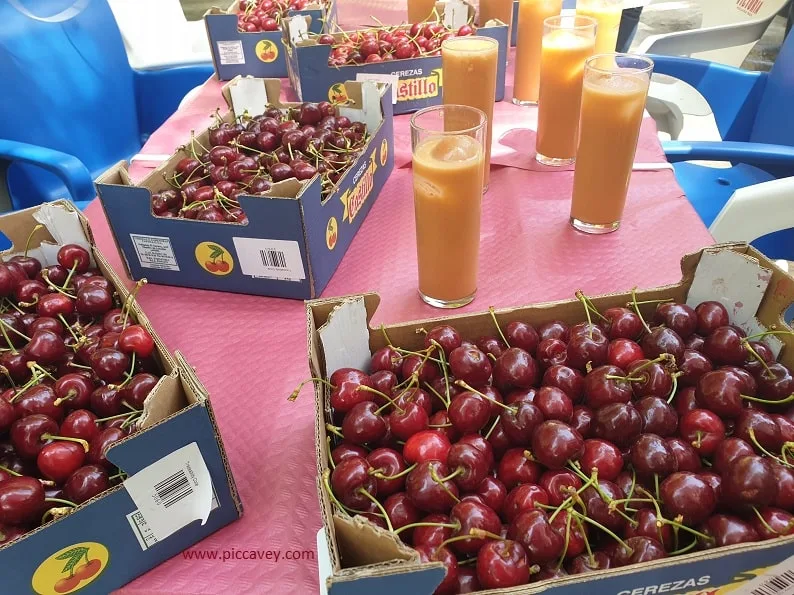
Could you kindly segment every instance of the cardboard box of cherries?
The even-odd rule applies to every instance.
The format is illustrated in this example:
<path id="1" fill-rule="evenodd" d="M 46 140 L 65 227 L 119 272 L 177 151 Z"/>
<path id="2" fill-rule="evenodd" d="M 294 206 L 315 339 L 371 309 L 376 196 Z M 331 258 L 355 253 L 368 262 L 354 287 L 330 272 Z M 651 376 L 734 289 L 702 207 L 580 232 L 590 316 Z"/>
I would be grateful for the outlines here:
<path id="1" fill-rule="evenodd" d="M 323 514 L 328 565 L 320 578 L 331 595 L 358 593 L 365 584 L 370 591 L 450 594 L 517 587 L 531 593 L 649 595 L 657 593 L 714 593 L 789 580 L 794 575 L 786 565 L 771 569 L 794 554 L 794 335 L 780 315 L 794 302 L 794 280 L 747 244 L 713 246 L 683 258 L 681 283 L 653 289 L 565 301 L 372 328 L 368 325 L 379 303 L 375 293 L 307 302 L 310 371 L 315 384 L 319 495 Z"/>
<path id="2" fill-rule="evenodd" d="M 0 217 L 0 229 L 13 246 L 0 255 L 0 532 L 0 563 L 9 570 L 2 579 L 2 593 L 109 593 L 239 517 L 243 513 L 206 391 L 180 353 L 170 355 L 134 299 L 141 282 L 130 293 L 94 246 L 88 223 L 67 201 L 58 201 Z"/>

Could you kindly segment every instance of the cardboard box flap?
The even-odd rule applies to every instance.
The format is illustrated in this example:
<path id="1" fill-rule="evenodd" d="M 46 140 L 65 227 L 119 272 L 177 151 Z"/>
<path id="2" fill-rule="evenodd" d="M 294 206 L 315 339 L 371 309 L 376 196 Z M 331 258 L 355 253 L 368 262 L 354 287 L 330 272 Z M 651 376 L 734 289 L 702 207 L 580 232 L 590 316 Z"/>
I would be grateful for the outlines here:
<path id="1" fill-rule="evenodd" d="M 346 515 L 334 514 L 333 519 L 340 555 L 343 562 L 343 567 L 365 566 L 397 561 L 418 563 L 419 559 L 418 553 L 404 544 L 399 537 L 380 528 L 360 517 L 350 517 Z"/>
<path id="2" fill-rule="evenodd" d="M 281 90 L 281 83 L 279 79 L 265 79 L 248 76 L 237 76 L 222 87 L 222 94 L 227 104 L 235 115 L 240 115 L 246 113 L 253 117 L 263 114 L 268 105 L 273 105 L 279 108 L 283 107 L 280 100 Z"/>
<path id="3" fill-rule="evenodd" d="M 327 370 L 335 370 L 348 367 L 359 369 L 367 369 L 372 354 L 369 348 L 369 333 L 368 318 L 364 298 L 360 297 L 348 299 L 339 304 L 329 313 L 327 322 L 317 329 L 321 344 Z"/>

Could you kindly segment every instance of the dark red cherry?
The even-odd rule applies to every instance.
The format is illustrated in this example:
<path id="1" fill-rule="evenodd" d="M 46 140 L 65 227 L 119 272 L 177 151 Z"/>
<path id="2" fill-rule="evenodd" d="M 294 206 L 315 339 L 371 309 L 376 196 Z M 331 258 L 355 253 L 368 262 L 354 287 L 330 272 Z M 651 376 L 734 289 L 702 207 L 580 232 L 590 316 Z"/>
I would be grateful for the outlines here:
<path id="1" fill-rule="evenodd" d="M 733 326 L 723 326 L 716 329 L 706 337 L 703 349 L 704 354 L 716 365 L 728 365 L 741 366 L 747 356 L 747 352 L 742 342 L 744 337 L 742 333 Z"/>
<path id="2" fill-rule="evenodd" d="M 714 511 L 717 505 L 717 500 L 712 487 L 697 475 L 689 472 L 677 472 L 672 474 L 661 483 L 660 488 L 661 501 L 670 518 L 675 518 L 681 515 L 684 524 L 691 526 L 705 521 Z"/>
<path id="3" fill-rule="evenodd" d="M 584 403 L 595 411 L 607 405 L 618 403 L 627 403 L 631 400 L 632 394 L 631 384 L 624 379 L 625 375 L 622 370 L 614 366 L 606 365 L 594 369 L 585 377 L 584 386 Z"/>
<path id="4" fill-rule="evenodd" d="M 544 472 L 539 481 L 539 486 L 545 490 L 548 495 L 549 504 L 553 506 L 559 506 L 575 492 L 582 487 L 582 483 L 578 476 L 570 471 L 562 469 L 556 470 L 548 470 Z"/>
<path id="5" fill-rule="evenodd" d="M 21 476 L 9 478 L 0 483 L 0 523 L 11 525 L 24 525 L 30 523 L 40 515 L 45 506 L 45 495 L 43 486 L 39 480 L 31 477 Z"/>
<path id="6" fill-rule="evenodd" d="M 567 344 L 562 341 L 555 339 L 548 339 L 540 342 L 536 352 L 536 356 L 538 361 L 542 367 L 546 368 L 560 365 L 561 366 L 566 365 L 568 361 Z"/>
<path id="7" fill-rule="evenodd" d="M 697 333 L 705 337 L 709 335 L 715 330 L 720 327 L 728 325 L 730 322 L 728 311 L 721 303 L 714 301 L 706 301 L 698 305 L 695 309 L 697 317 Z"/>
<path id="8" fill-rule="evenodd" d="M 482 546 L 477 555 L 477 575 L 480 587 L 484 589 L 500 589 L 523 585 L 529 582 L 530 575 L 529 566 L 529 560 L 525 549 L 519 542 L 508 540 L 503 541 L 489 541 Z"/>
<path id="9" fill-rule="evenodd" d="M 31 341 L 25 346 L 25 354 L 28 359 L 43 365 L 53 364 L 65 356 L 67 349 L 62 338 L 54 332 L 47 330 L 39 330 L 31 337 Z"/>
<path id="10" fill-rule="evenodd" d="M 639 436 L 631 447 L 631 463 L 639 476 L 647 478 L 656 476 L 661 480 L 677 470 L 677 459 L 663 438 L 655 434 L 645 433 Z"/>
<path id="11" fill-rule="evenodd" d="M 515 487 L 507 493 L 503 507 L 503 516 L 508 523 L 512 522 L 523 512 L 541 508 L 535 504 L 549 505 L 550 501 L 548 493 L 544 488 L 535 484 L 522 484 Z"/>
<path id="12" fill-rule="evenodd" d="M 512 347 L 521 348 L 533 356 L 536 352 L 540 339 L 538 333 L 532 325 L 524 322 L 515 321 L 508 324 L 505 330 L 506 339 Z"/>
<path id="13" fill-rule="evenodd" d="M 108 468 L 113 465 L 107 458 L 107 451 L 117 442 L 126 437 L 126 432 L 118 428 L 108 428 L 102 430 L 98 436 L 91 441 L 89 450 L 86 458 L 87 462 L 93 465 L 101 465 Z"/>
<path id="14" fill-rule="evenodd" d="M 701 377 L 712 370 L 713 366 L 710 360 L 701 352 L 690 349 L 685 349 L 683 355 L 681 362 L 678 363 L 678 370 L 682 373 L 677 380 L 681 385 L 688 386 L 692 386 L 696 385 Z"/>
<path id="15" fill-rule="evenodd" d="M 696 472 L 701 470 L 702 466 L 701 460 L 697 452 L 691 444 L 679 438 L 675 437 L 666 439 L 667 446 L 673 453 L 676 459 L 677 467 L 678 471 L 685 471 Z"/>
<path id="16" fill-rule="evenodd" d="M 699 529 L 708 536 L 713 538 L 713 541 L 701 540 L 701 546 L 705 548 L 722 547 L 743 543 L 749 543 L 759 541 L 761 538 L 751 524 L 737 517 L 731 515 L 715 514 L 708 519 Z"/>
<path id="17" fill-rule="evenodd" d="M 564 544 L 564 539 L 551 525 L 545 512 L 540 509 L 536 509 L 520 513 L 508 527 L 508 538 L 519 542 L 525 547 L 530 558 L 535 563 L 547 563 L 558 559 L 563 552 Z"/>
<path id="18" fill-rule="evenodd" d="M 74 274 L 80 274 L 84 273 L 89 269 L 91 262 L 90 256 L 87 250 L 81 246 L 74 244 L 68 244 L 61 247 L 57 254 L 58 263 L 66 270 L 74 270 Z"/>
<path id="19" fill-rule="evenodd" d="M 701 456 L 712 456 L 720 442 L 725 439 L 726 433 L 725 426 L 719 417 L 713 412 L 702 409 L 695 409 L 683 415 L 679 420 L 679 436 L 690 443 Z"/>
<path id="20" fill-rule="evenodd" d="M 462 339 L 459 332 L 451 326 L 447 325 L 439 325 L 431 329 L 424 337 L 424 344 L 426 348 L 430 347 L 434 342 L 439 344 L 444 352 L 445 356 L 449 359 L 450 353 L 461 345 Z"/>
<path id="21" fill-rule="evenodd" d="M 684 347 L 684 343 L 680 336 L 673 330 L 663 326 L 654 328 L 642 338 L 641 345 L 646 358 L 651 359 L 657 359 L 661 354 L 667 353 L 673 356 L 676 363 L 681 361 L 683 357 Z"/>
<path id="22" fill-rule="evenodd" d="M 607 320 L 601 323 L 610 340 L 622 338 L 632 340 L 637 340 L 643 329 L 642 322 L 635 312 L 623 307 L 614 307 L 604 311 L 603 315 Z"/>
<path id="23" fill-rule="evenodd" d="M 537 331 L 541 341 L 551 339 L 561 340 L 562 342 L 567 343 L 569 336 L 569 326 L 562 321 L 556 320 L 546 323 L 545 323 L 538 327 Z"/>
<path id="24" fill-rule="evenodd" d="M 568 365 L 579 370 L 585 370 L 588 364 L 594 368 L 606 364 L 608 357 L 608 349 L 609 341 L 607 337 L 599 327 L 593 325 L 584 330 L 574 334 L 573 329 L 567 347 Z"/>
<path id="25" fill-rule="evenodd" d="M 672 406 L 668 404 L 666 400 L 658 397 L 650 396 L 639 400 L 634 404 L 643 419 L 643 432 L 655 434 L 664 437 L 671 436 L 676 432 L 678 424 L 678 416 Z"/>
<path id="26" fill-rule="evenodd" d="M 406 481 L 406 492 L 416 507 L 426 512 L 449 512 L 455 504 L 453 497 L 458 495 L 458 487 L 450 480 L 443 481 L 450 473 L 448 468 L 443 462 L 431 460 L 419 463 L 408 475 Z"/>
<path id="27" fill-rule="evenodd" d="M 497 477 L 505 486 L 509 490 L 518 485 L 524 483 L 531 483 L 536 484 L 541 476 L 542 470 L 540 464 L 531 458 L 530 452 L 522 448 L 514 448 L 506 451 L 499 462 L 497 470 Z"/>
<path id="28" fill-rule="evenodd" d="M 58 432 L 59 436 L 78 438 L 91 442 L 100 432 L 98 425 L 96 422 L 97 416 L 91 411 L 84 409 L 78 409 L 69 413 L 61 423 Z"/>
<path id="29" fill-rule="evenodd" d="M 554 420 L 548 420 L 539 425 L 536 429 L 532 438 L 532 454 L 540 463 L 551 469 L 558 469 L 567 465 L 569 461 L 577 461 L 582 454 L 584 440 L 578 432 L 565 423 Z"/>
<path id="30" fill-rule="evenodd" d="M 698 317 L 694 309 L 685 304 L 671 303 L 662 303 L 658 305 L 654 315 L 654 323 L 665 326 L 676 332 L 681 338 L 685 340 L 694 333 L 698 325 Z"/>
<path id="31" fill-rule="evenodd" d="M 551 386 L 563 390 L 574 403 L 578 403 L 582 397 L 584 385 L 584 375 L 578 370 L 562 365 L 553 365 L 546 369 L 542 378 L 541 386 Z"/>
<path id="32" fill-rule="evenodd" d="M 635 407 L 630 403 L 613 403 L 603 407 L 596 411 L 593 421 L 593 435 L 613 443 L 620 448 L 628 447 L 641 432 L 643 422 L 642 417 Z"/>
<path id="33" fill-rule="evenodd" d="M 758 456 L 743 456 L 733 461 L 722 474 L 722 497 L 725 502 L 738 509 L 748 506 L 764 507 L 774 502 L 777 495 L 778 488 L 773 465 L 769 460 Z"/>
<path id="34" fill-rule="evenodd" d="M 594 470 L 597 471 L 599 478 L 610 481 L 614 481 L 620 473 L 623 467 L 623 457 L 619 448 L 612 443 L 601 439 L 590 439 L 584 441 L 584 449 L 580 461 L 581 469 L 586 475 L 590 475 Z"/>
<path id="35" fill-rule="evenodd" d="M 80 504 L 102 493 L 110 487 L 110 483 L 107 471 L 104 468 L 97 465 L 85 465 L 74 472 L 67 480 L 64 486 L 64 496 L 71 501 Z"/>
<path id="36" fill-rule="evenodd" d="M 472 500 L 462 500 L 454 505 L 449 515 L 451 524 L 457 524 L 458 528 L 453 530 L 453 537 L 469 535 L 472 530 L 481 530 L 498 535 L 501 530 L 501 521 L 496 513 L 485 504 Z M 450 543 L 452 550 L 461 555 L 468 556 L 476 555 L 480 548 L 492 539 L 487 537 L 485 538 L 470 538 Z"/>
<path id="37" fill-rule="evenodd" d="M 529 388 L 536 385 L 540 377 L 540 371 L 536 361 L 531 355 L 522 349 L 513 347 L 505 351 L 496 361 L 493 370 L 493 380 L 495 385 L 500 391 L 505 392 L 512 388 Z"/>
<path id="38" fill-rule="evenodd" d="M 462 346 L 453 350 L 449 358 L 449 363 L 453 374 L 456 378 L 465 382 L 475 387 L 480 387 L 487 383 L 491 377 L 492 367 L 489 359 L 484 352 L 475 347 L 466 347 Z"/>

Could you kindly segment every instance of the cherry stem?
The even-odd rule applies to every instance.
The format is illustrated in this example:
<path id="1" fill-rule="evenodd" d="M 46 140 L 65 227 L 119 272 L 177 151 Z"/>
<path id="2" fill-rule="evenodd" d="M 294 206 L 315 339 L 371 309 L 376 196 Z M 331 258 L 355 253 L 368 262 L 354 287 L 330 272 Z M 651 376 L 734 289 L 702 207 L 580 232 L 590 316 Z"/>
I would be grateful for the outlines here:
<path id="1" fill-rule="evenodd" d="M 465 469 L 459 466 L 456 470 L 447 476 L 441 479 L 442 482 L 452 481 L 451 480 L 465 472 Z"/>
<path id="2" fill-rule="evenodd" d="M 430 473 L 431 477 L 447 494 L 451 498 L 458 504 L 461 500 L 449 490 L 444 484 L 443 480 L 439 478 L 434 468 L 430 467 Z"/>
<path id="3" fill-rule="evenodd" d="M 121 471 L 118 473 L 108 477 L 109 481 L 110 480 L 121 478 L 122 476 L 126 477 L 128 474 L 125 472 Z"/>
<path id="4" fill-rule="evenodd" d="M 79 505 L 71 501 L 64 499 L 52 497 L 47 497 L 49 498 L 45 498 L 45 501 L 52 502 L 54 502 L 66 505 L 75 508 Z"/>
<path id="5" fill-rule="evenodd" d="M 750 344 L 749 339 L 743 339 L 742 342 L 744 346 L 747 350 L 763 367 L 768 375 L 774 378 L 774 373 L 772 372 L 764 358 L 760 356 L 754 348 Z"/>
<path id="6" fill-rule="evenodd" d="M 594 470 L 592 476 L 578 489 L 564 500 L 554 511 L 548 519 L 550 524 L 562 510 L 568 508 L 581 493 L 596 482 L 598 474 L 596 470 Z"/>
<path id="7" fill-rule="evenodd" d="M 27 363 L 27 367 L 33 371 L 34 373 L 38 372 L 54 381 L 58 380 L 44 368 L 34 361 Z"/>
<path id="8" fill-rule="evenodd" d="M 434 339 L 431 340 L 431 343 L 437 347 L 439 352 L 439 358 L 441 359 L 445 385 L 446 393 L 446 401 L 448 405 L 451 402 L 449 378 L 447 370 L 447 366 L 445 358 L 445 354 L 443 349 L 439 343 Z"/>
<path id="9" fill-rule="evenodd" d="M 659 477 L 657 473 L 654 473 L 654 481 L 655 495 L 657 500 L 660 499 Z"/>
<path id="10" fill-rule="evenodd" d="M 469 535 L 475 537 L 482 539 L 487 538 L 500 541 L 508 541 L 502 537 L 496 534 L 489 531 L 477 528 L 471 528 L 469 531 Z"/>
<path id="11" fill-rule="evenodd" d="M 327 423 L 326 426 L 326 430 L 343 439 L 345 438 L 340 428 L 329 423 Z"/>
<path id="12" fill-rule="evenodd" d="M 608 319 L 600 313 L 590 298 L 583 294 L 582 290 L 576 290 L 575 295 L 583 304 L 586 310 L 590 310 L 594 314 L 604 321 L 608 321 Z"/>
<path id="13" fill-rule="evenodd" d="M 288 401 L 294 402 L 298 397 L 304 385 L 310 382 L 317 382 L 321 383 L 334 390 L 336 387 L 328 381 L 324 379 L 320 378 L 316 378 L 312 377 L 300 383 L 296 389 L 292 392 L 288 398 Z"/>
<path id="14" fill-rule="evenodd" d="M 388 476 L 383 475 L 380 469 L 370 469 L 369 474 L 374 476 L 377 479 L 385 481 L 388 481 L 400 478 L 410 473 L 417 465 L 416 462 L 401 472 L 394 475 Z"/>
<path id="15" fill-rule="evenodd" d="M 595 559 L 593 555 L 591 547 L 584 527 L 581 520 L 577 517 L 573 517 L 578 526 L 581 535 L 582 535 L 588 556 L 591 563 L 591 567 L 595 565 Z"/>
<path id="16" fill-rule="evenodd" d="M 10 404 L 14 404 L 18 398 L 34 385 L 38 384 L 42 377 L 38 375 L 34 369 L 31 379 L 24 385 L 17 390 L 17 391 L 9 400 Z"/>
<path id="17" fill-rule="evenodd" d="M 388 346 L 393 346 L 391 341 L 387 333 L 383 324 L 381 324 L 379 328 Z"/>
<path id="18" fill-rule="evenodd" d="M 29 342 L 31 338 L 17 330 L 6 322 L 0 318 L 0 325 L 3 327 L 1 328 L 10 330 L 17 335 L 22 338 Z M 8 340 L 4 330 L 3 334 L 6 338 Z M 10 346 L 10 340 L 9 343 Z"/>
<path id="19" fill-rule="evenodd" d="M 495 310 L 493 306 L 489 306 L 489 313 L 500 336 L 502 340 L 509 349 L 511 347 L 504 334 L 497 320 Z"/>
<path id="20" fill-rule="evenodd" d="M 791 467 L 791 465 L 787 463 L 787 461 L 776 456 L 763 447 L 757 439 L 754 429 L 752 427 L 748 429 L 748 434 L 750 437 L 752 443 L 764 454 L 778 462 L 787 467 Z"/>
<path id="21" fill-rule="evenodd" d="M 784 399 L 776 401 L 762 399 L 755 397 L 744 395 L 740 395 L 741 398 L 754 402 L 765 404 L 773 405 L 777 405 L 784 404 L 794 401 L 794 393 Z"/>
<path id="22" fill-rule="evenodd" d="M 432 346 L 426 350 L 414 351 L 408 350 L 400 347 L 392 346 L 393 349 L 402 354 L 413 355 L 423 358 L 423 363 L 428 360 L 432 361 L 435 363 L 442 364 L 441 360 L 429 356 L 429 352 L 432 348 Z"/>
<path id="23" fill-rule="evenodd" d="M 636 298 L 636 287 L 631 290 L 632 301 L 631 303 L 644 328 L 647 333 L 651 333 L 651 330 L 641 313 L 639 307 L 639 303 Z M 645 303 L 656 303 L 653 301 L 648 302 L 642 302 Z"/>
<path id="24" fill-rule="evenodd" d="M 633 549 L 628 546 L 625 541 L 624 541 L 613 532 L 604 526 L 600 523 L 584 515 L 573 509 L 568 512 L 574 515 L 582 520 L 595 526 L 603 531 L 608 535 L 614 539 L 625 548 L 628 552 L 633 553 Z"/>
<path id="25" fill-rule="evenodd" d="M 488 440 L 495 429 L 496 426 L 499 422 L 501 418 L 499 415 L 494 421 L 492 425 L 487 432 L 484 437 L 487 441 Z"/>
<path id="26" fill-rule="evenodd" d="M 331 501 L 335 504 L 341 509 L 351 514 L 356 515 L 360 514 L 363 511 L 356 511 L 356 510 L 346 506 L 342 502 L 338 500 L 333 491 L 330 484 L 330 478 L 331 470 L 327 468 L 323 473 L 322 480 L 327 493 Z"/>
<path id="27" fill-rule="evenodd" d="M 75 389 L 70 389 L 65 396 L 56 399 L 53 404 L 56 406 L 60 406 L 64 402 L 68 401 L 72 399 L 79 394 Z"/>
<path id="28" fill-rule="evenodd" d="M 68 437 L 61 436 L 47 433 L 41 435 L 41 438 L 47 440 L 61 440 L 75 443 L 80 444 L 83 448 L 85 452 L 89 452 L 89 444 L 86 440 L 78 438 Z"/>
<path id="29" fill-rule="evenodd" d="M 31 231 L 28 237 L 25 245 L 24 256 L 27 257 L 31 242 L 33 237 L 37 231 L 44 228 L 44 225 L 38 223 Z"/>
<path id="30" fill-rule="evenodd" d="M 418 522 L 405 525 L 393 531 L 398 535 L 402 532 L 406 530 L 415 528 L 420 527 L 438 527 L 456 529 L 460 529 L 460 524 L 439 523 L 427 522 Z"/>
<path id="31" fill-rule="evenodd" d="M 132 291 L 127 298 L 124 305 L 123 310 L 122 329 L 126 327 L 127 322 L 130 312 L 135 301 L 138 293 L 144 285 L 148 283 L 147 278 L 143 278 L 138 281 Z"/>
<path id="32" fill-rule="evenodd" d="M 556 566 L 556 569 L 559 570 L 562 566 L 568 552 L 570 542 L 571 526 L 573 516 L 569 514 L 566 519 L 566 523 L 564 544 L 560 558 Z M 551 517 L 548 522 L 551 523 Z"/>
<path id="33" fill-rule="evenodd" d="M 394 532 L 394 529 L 390 519 L 385 509 L 379 501 L 362 486 L 358 491 L 358 492 L 363 495 L 375 504 L 382 514 L 386 523 L 387 527 L 390 532 Z"/>
<path id="34" fill-rule="evenodd" d="M 699 430 L 696 433 L 696 440 L 691 442 L 691 444 L 695 449 L 699 449 L 702 445 L 702 442 L 703 432 Z"/>
<path id="35" fill-rule="evenodd" d="M 472 392 L 492 403 L 496 404 L 505 409 L 514 413 L 517 413 L 518 408 L 506 405 L 492 398 L 487 396 L 481 392 L 475 389 L 462 380 L 456 380 L 455 384 L 463 388 L 468 391 Z"/>
<path id="36" fill-rule="evenodd" d="M 671 374 L 672 382 L 672 386 L 671 390 L 670 395 L 667 400 L 667 404 L 671 404 L 673 400 L 676 395 L 678 386 L 678 378 L 681 374 Z"/>
<path id="37" fill-rule="evenodd" d="M 689 532 L 697 537 L 710 542 L 714 542 L 716 540 L 714 538 L 693 529 L 676 520 L 672 520 L 661 518 L 660 521 L 665 524 L 668 524 L 681 530 Z"/>
<path id="38" fill-rule="evenodd" d="M 51 516 L 55 520 L 71 512 L 71 507 L 52 507 L 45 511 L 41 519 L 41 524 L 46 524 Z M 70 579 L 72 575 L 70 572 Z"/>
<path id="39" fill-rule="evenodd" d="M 359 385 L 355 390 L 362 390 L 366 392 L 370 392 L 379 396 L 387 401 L 384 405 L 377 409 L 376 413 L 380 413 L 381 411 L 389 406 L 393 406 L 401 413 L 405 412 L 396 402 L 396 400 L 391 398 L 380 391 L 376 389 L 363 385 Z"/>
<path id="40" fill-rule="evenodd" d="M 328 436 L 326 437 L 326 441 L 328 460 L 329 464 L 332 469 L 336 469 L 336 465 L 333 459 L 331 445 L 331 438 L 332 437 Z"/>
<path id="41" fill-rule="evenodd" d="M 76 270 L 78 263 L 77 259 L 73 263 L 72 267 L 71 267 L 65 280 L 63 286 L 64 288 L 68 287 L 71 280 Z"/>
<path id="42" fill-rule="evenodd" d="M 12 388 L 16 389 L 18 387 L 17 386 L 15 382 L 7 368 L 4 366 L 0 365 L 0 373 L 4 375 L 8 381 Z"/>
<path id="43" fill-rule="evenodd" d="M 445 409 L 448 409 L 450 405 L 450 401 L 446 400 L 442 395 L 431 386 L 425 382 L 425 387 L 435 395 L 444 405 Z M 448 427 L 452 424 L 446 424 L 441 426 L 429 426 L 432 427 Z"/>
<path id="44" fill-rule="evenodd" d="M 77 336 L 63 315 L 59 313 L 58 316 L 59 319 L 75 340 L 76 345 L 81 343 L 81 338 Z"/>
<path id="45" fill-rule="evenodd" d="M 97 423 L 125 417 L 129 417 L 134 415 L 143 413 L 143 410 L 132 409 L 134 411 L 126 412 L 94 420 L 96 424 Z"/>
<path id="46" fill-rule="evenodd" d="M 697 539 L 694 539 L 690 544 L 682 548 L 671 551 L 669 555 L 671 556 L 681 555 L 686 553 L 692 550 L 698 544 Z"/>
<path id="47" fill-rule="evenodd" d="M 13 476 L 18 477 L 23 475 L 5 466 L 0 465 L 0 471 L 3 471 Z"/>
<path id="48" fill-rule="evenodd" d="M 76 299 L 76 296 L 72 295 L 54 283 L 50 280 L 46 269 L 42 269 L 41 276 L 49 287 L 57 292 L 70 298 L 71 299 Z"/>
<path id="49" fill-rule="evenodd" d="M 780 535 L 780 533 L 770 526 L 755 506 L 751 506 L 751 508 L 758 519 L 763 526 L 771 533 L 776 535 Z"/>
<path id="50" fill-rule="evenodd" d="M 6 331 L 6 323 L 0 318 L 0 330 L 4 338 L 10 349 L 13 354 L 17 354 L 18 353 L 15 347 L 11 341 Z"/>

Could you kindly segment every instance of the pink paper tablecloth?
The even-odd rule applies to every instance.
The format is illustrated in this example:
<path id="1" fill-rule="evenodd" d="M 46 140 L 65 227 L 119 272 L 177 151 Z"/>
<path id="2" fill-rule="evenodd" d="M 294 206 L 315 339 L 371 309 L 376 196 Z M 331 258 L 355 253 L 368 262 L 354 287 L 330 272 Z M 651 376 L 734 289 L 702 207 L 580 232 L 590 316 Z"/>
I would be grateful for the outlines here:
<path id="1" fill-rule="evenodd" d="M 182 350 L 209 390 L 245 510 L 245 517 L 192 548 L 216 554 L 219 560 L 190 560 L 178 555 L 122 589 L 129 594 L 174 593 L 307 593 L 318 591 L 317 562 L 284 560 L 286 550 L 315 550 L 315 535 L 321 524 L 316 496 L 312 396 L 308 387 L 296 403 L 287 402 L 288 395 L 308 373 L 304 306 L 302 302 L 148 285 L 140 292 L 140 303 L 171 350 Z M 514 163 L 515 167 L 495 167 L 484 203 L 479 295 L 468 311 L 571 297 L 576 289 L 592 294 L 671 283 L 680 278 L 680 256 L 711 243 L 710 236 L 669 171 L 637 172 L 633 177 L 623 227 L 616 233 L 596 238 L 578 234 L 567 225 L 573 172 L 534 168 L 529 158 L 533 132 L 509 128 L 531 128 L 532 111 L 498 103 L 495 121 L 503 142 L 494 152 L 500 161 Z M 410 168 L 394 170 L 323 296 L 378 290 L 382 300 L 375 322 L 392 322 L 440 315 L 417 298 L 415 243 Z M 196 99 L 157 130 L 142 152 L 148 154 L 169 153 L 187 140 L 191 130 L 206 127 L 209 114 L 223 103 L 217 82 L 210 81 Z M 87 209 L 98 244 L 118 272 L 124 271 L 99 203 Z M 658 162 L 665 161 L 651 121 L 645 121 L 637 161 Z M 221 561 L 224 550 L 279 551 L 279 559 Z M 396 119 L 397 154 L 404 158 L 409 152 L 407 115 Z M 131 172 L 137 180 L 148 171 L 139 163 Z"/>

